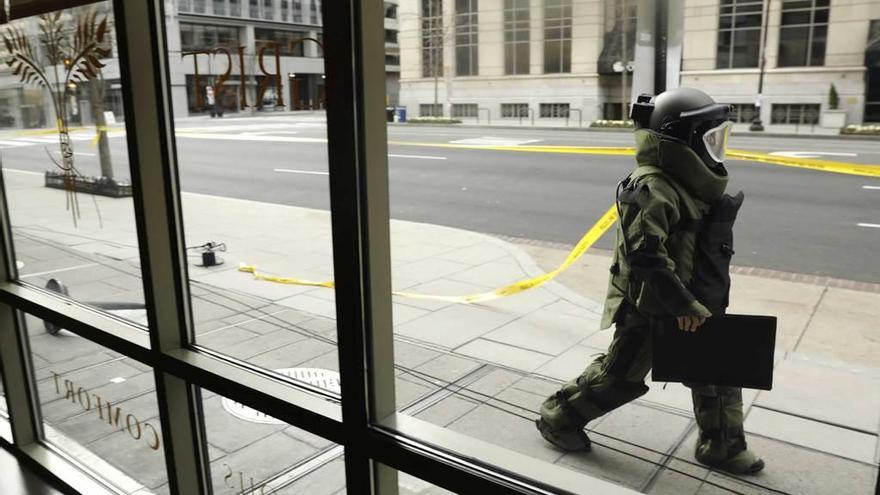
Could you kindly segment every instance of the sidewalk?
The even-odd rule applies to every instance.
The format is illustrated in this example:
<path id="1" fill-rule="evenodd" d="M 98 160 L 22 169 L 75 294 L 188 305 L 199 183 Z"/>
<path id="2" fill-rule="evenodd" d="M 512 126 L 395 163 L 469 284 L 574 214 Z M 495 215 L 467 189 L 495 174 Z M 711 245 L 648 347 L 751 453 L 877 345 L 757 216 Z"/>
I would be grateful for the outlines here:
<path id="1" fill-rule="evenodd" d="M 465 305 L 397 297 L 393 299 L 398 410 L 446 428 L 572 469 L 580 470 L 645 493 L 727 493 L 718 486 L 740 493 L 769 493 L 751 482 L 793 494 L 872 493 L 880 454 L 880 334 L 874 325 L 880 294 L 735 274 L 732 312 L 778 315 L 780 322 L 774 391 L 745 391 L 746 427 L 751 444 L 769 463 L 763 474 L 743 481 L 691 464 L 695 431 L 688 389 L 676 384 L 652 384 L 649 394 L 589 425 L 595 445 L 591 454 L 564 454 L 543 443 L 530 422 L 544 397 L 577 374 L 608 345 L 613 332 L 597 330 L 609 259 L 604 253 L 591 252 L 555 281 L 521 294 L 481 304 Z M 225 264 L 214 268 L 189 267 L 197 343 L 268 369 L 315 368 L 337 370 L 334 293 L 329 289 L 264 283 L 236 270 L 240 261 L 255 265 L 261 273 L 323 281 L 333 279 L 329 212 L 183 193 L 187 246 L 212 241 L 226 242 Z M 63 280 L 78 301 L 143 301 L 132 201 L 96 197 L 105 225 L 100 229 L 91 197 L 79 195 L 83 217 L 77 229 L 64 209 L 64 192 L 44 188 L 39 174 L 4 172 L 22 279 L 40 286 L 53 276 Z M 160 456 L 119 436 L 101 436 L 100 426 L 82 430 L 81 410 L 56 397 L 50 370 L 99 387 L 143 418 L 154 417 L 150 370 L 101 350 L 66 331 L 54 337 L 43 332 L 39 322 L 30 321 L 31 344 L 46 422 L 131 477 L 142 493 L 166 493 Z M 425 294 L 460 295 L 481 292 L 555 268 L 568 252 L 563 246 L 512 242 L 477 233 L 433 225 L 391 221 L 393 289 Z M 293 488 L 309 483 L 308 472 L 297 478 L 303 462 L 333 449 L 296 428 L 249 423 L 231 415 L 217 395 L 205 392 L 204 403 L 215 484 L 223 485 L 221 465 L 245 466 L 257 481 L 283 473 Z M 343 485 L 338 460 L 319 470 L 323 482 L 307 494 L 336 493 Z M 441 493 L 411 478 L 403 484 L 402 493 Z M 135 393 L 107 380 L 118 375 L 139 386 Z M 143 323 L 143 312 L 130 311 L 120 315 Z"/>

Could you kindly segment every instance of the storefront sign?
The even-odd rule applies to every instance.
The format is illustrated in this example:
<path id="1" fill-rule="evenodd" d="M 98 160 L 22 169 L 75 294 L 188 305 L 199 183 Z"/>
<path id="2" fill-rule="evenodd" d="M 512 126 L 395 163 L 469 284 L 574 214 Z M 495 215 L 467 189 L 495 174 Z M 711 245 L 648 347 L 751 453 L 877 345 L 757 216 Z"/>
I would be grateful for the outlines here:
<path id="1" fill-rule="evenodd" d="M 257 66 L 264 76 L 259 84 L 256 100 L 253 105 L 248 104 L 245 90 L 239 92 L 239 106 L 241 110 L 251 107 L 259 107 L 270 84 L 274 83 L 277 99 L 274 106 L 284 107 L 281 76 L 280 45 L 276 42 L 270 42 L 260 47 L 257 53 Z M 202 87 L 199 70 L 199 55 L 212 56 L 218 55 L 226 58 L 227 68 L 219 75 L 215 84 L 211 86 L 214 94 L 219 99 L 224 93 L 224 86 L 229 79 L 233 69 L 233 54 L 224 46 L 211 49 L 204 49 L 181 53 L 182 57 L 192 56 L 193 60 L 196 106 L 200 108 L 205 106 L 205 92 Z M 247 76 L 245 68 L 245 46 L 239 46 L 236 51 L 239 68 L 240 81 L 244 82 Z M 266 50 L 271 48 L 274 53 L 275 69 L 272 73 L 267 70 L 265 62 Z M 295 41 L 297 45 L 306 41 L 313 41 L 323 48 L 323 43 L 313 38 L 303 38 Z"/>
<path id="2" fill-rule="evenodd" d="M 125 412 L 122 408 L 109 400 L 80 386 L 68 379 L 62 379 L 61 375 L 52 372 L 56 391 L 56 395 L 63 396 L 65 400 L 69 400 L 87 412 L 97 411 L 96 420 L 104 422 L 118 430 L 125 430 L 134 441 L 142 441 L 152 450 L 156 451 L 160 449 L 160 441 L 159 428 L 148 422 L 143 422 L 134 414 Z"/>

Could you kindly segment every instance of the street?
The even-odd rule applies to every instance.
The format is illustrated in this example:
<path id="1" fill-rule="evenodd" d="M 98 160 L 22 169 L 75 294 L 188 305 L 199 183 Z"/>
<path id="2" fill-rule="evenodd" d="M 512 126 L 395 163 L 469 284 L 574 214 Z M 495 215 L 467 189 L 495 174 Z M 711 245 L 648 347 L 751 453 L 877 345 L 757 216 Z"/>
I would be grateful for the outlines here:
<path id="1" fill-rule="evenodd" d="M 591 132 L 525 128 L 519 129 L 461 127 L 392 126 L 388 129 L 391 218 L 450 226 L 485 233 L 543 241 L 574 244 L 613 202 L 615 185 L 633 168 L 632 156 L 476 149 L 472 146 L 563 146 L 632 147 L 632 135 L 627 132 Z M 880 237 L 880 180 L 734 160 L 727 163 L 731 176 L 729 192 L 744 191 L 747 199 L 737 225 L 735 264 L 868 282 L 880 281 L 880 265 L 873 260 Z M 187 119 L 176 123 L 178 157 L 183 191 L 322 209 L 328 209 L 327 145 L 323 117 L 314 116 L 217 119 Z M 866 164 L 880 164 L 880 141 L 743 136 L 734 134 L 729 147 L 735 149 Z M 0 150 L 5 168 L 38 171 L 47 169 L 47 152 L 57 148 L 51 136 L 32 138 L 0 137 Z M 87 176 L 99 170 L 96 148 L 87 138 L 75 143 L 77 167 Z M 111 147 L 118 178 L 128 178 L 124 133 L 111 133 Z M 611 248 L 612 235 L 607 235 L 596 244 L 598 248 Z"/>

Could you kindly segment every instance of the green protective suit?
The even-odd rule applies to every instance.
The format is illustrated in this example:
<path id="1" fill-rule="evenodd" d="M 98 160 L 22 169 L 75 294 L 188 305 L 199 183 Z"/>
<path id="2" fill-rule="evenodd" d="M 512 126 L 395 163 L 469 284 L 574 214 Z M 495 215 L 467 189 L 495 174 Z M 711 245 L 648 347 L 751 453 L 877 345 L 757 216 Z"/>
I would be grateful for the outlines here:
<path id="1" fill-rule="evenodd" d="M 646 393 L 648 389 L 644 380 L 651 367 L 651 317 L 692 315 L 705 316 L 723 313 L 728 295 L 697 297 L 693 294 L 695 261 L 698 257 L 697 239 L 702 223 L 712 205 L 722 198 L 728 177 L 711 171 L 687 145 L 648 130 L 637 130 L 635 134 L 637 147 L 637 168 L 619 190 L 620 221 L 617 232 L 617 243 L 601 325 L 603 329 L 615 324 L 616 330 L 609 349 L 588 366 L 582 374 L 565 385 L 542 403 L 539 429 L 564 440 L 565 435 L 577 433 L 564 448 L 575 450 L 583 437 L 582 429 L 590 421 Z M 700 431 L 696 454 L 699 461 L 719 466 L 736 458 L 735 471 L 758 459 L 746 449 L 742 426 L 743 421 L 741 389 L 728 387 L 696 386 L 692 388 L 695 415 Z"/>

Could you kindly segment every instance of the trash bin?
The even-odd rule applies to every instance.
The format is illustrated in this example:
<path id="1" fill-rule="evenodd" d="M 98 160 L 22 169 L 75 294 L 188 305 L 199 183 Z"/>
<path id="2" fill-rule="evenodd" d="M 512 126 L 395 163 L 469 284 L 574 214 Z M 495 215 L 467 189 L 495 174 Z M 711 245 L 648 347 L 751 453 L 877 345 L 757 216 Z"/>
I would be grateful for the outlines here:
<path id="1" fill-rule="evenodd" d="M 396 118 L 395 120 L 400 123 L 405 123 L 407 120 L 407 116 L 406 107 L 396 107 Z"/>
<path id="2" fill-rule="evenodd" d="M 386 107 L 386 121 L 389 122 L 394 122 L 395 120 L 395 115 L 396 117 L 395 110 L 397 110 L 393 107 Z"/>

